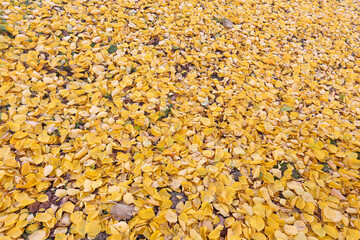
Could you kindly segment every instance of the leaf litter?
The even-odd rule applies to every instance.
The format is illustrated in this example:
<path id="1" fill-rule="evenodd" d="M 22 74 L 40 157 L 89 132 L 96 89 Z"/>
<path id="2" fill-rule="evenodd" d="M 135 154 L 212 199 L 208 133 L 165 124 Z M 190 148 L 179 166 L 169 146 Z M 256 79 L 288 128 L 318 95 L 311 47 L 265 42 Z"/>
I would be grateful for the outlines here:
<path id="1" fill-rule="evenodd" d="M 0 0 L 0 192 L 0 239 L 56 240 L 89 239 L 257 239 L 360 239 L 360 192 L 359 79 L 360 75 L 359 12 L 355 1 L 131 1 L 66 1 Z"/>

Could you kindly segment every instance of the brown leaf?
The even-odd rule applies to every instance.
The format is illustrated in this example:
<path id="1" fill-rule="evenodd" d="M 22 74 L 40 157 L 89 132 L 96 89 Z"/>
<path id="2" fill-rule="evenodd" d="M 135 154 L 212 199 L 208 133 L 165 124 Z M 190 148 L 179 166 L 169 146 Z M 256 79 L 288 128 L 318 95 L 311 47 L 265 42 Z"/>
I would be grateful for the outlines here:
<path id="1" fill-rule="evenodd" d="M 95 240 L 106 240 L 107 239 L 109 235 L 105 232 L 100 232 L 95 238 Z"/>
<path id="2" fill-rule="evenodd" d="M 29 211 L 32 213 L 37 213 L 39 211 L 40 207 L 40 202 L 35 202 L 29 205 Z"/>
<path id="3" fill-rule="evenodd" d="M 224 27 L 231 28 L 233 27 L 233 23 L 229 20 L 225 18 L 222 20 L 222 24 Z"/>
<path id="4" fill-rule="evenodd" d="M 176 101 L 177 97 L 178 97 L 178 93 L 177 95 L 176 93 L 172 95 L 171 98 L 172 101 Z"/>
<path id="5" fill-rule="evenodd" d="M 171 209 L 175 209 L 178 203 L 179 204 L 181 202 L 185 203 L 188 199 L 188 198 L 184 193 L 180 192 L 180 193 L 173 191 L 172 193 L 171 191 L 171 195 L 170 199 L 173 203 L 171 207 Z"/>
<path id="6" fill-rule="evenodd" d="M 119 204 L 115 204 L 111 209 L 111 213 L 115 220 L 119 221 L 126 220 L 130 219 L 133 215 L 134 211 L 135 213 L 134 205 L 129 205 L 121 203 L 117 203 Z"/>

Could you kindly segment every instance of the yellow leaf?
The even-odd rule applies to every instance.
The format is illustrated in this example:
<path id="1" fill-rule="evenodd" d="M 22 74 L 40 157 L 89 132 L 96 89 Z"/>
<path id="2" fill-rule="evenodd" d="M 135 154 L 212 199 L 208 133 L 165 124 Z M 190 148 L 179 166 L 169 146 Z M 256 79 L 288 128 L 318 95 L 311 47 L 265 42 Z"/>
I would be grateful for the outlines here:
<path id="1" fill-rule="evenodd" d="M 11 131 L 16 132 L 20 130 L 20 125 L 19 123 L 11 122 L 7 122 L 6 124 L 10 129 Z"/>
<path id="2" fill-rule="evenodd" d="M 335 145 L 331 144 L 330 144 L 327 146 L 329 150 L 329 152 L 334 153 L 336 153 L 338 149 Z"/>
<path id="3" fill-rule="evenodd" d="M 38 213 L 34 219 L 36 221 L 42 222 L 46 222 L 50 221 L 53 217 L 52 215 L 46 212 L 44 213 Z"/>
<path id="4" fill-rule="evenodd" d="M 83 212 L 79 211 L 75 211 L 77 212 L 73 212 L 70 216 L 70 220 L 74 223 L 76 224 L 82 221 L 83 219 Z"/>
<path id="5" fill-rule="evenodd" d="M 48 143 L 50 141 L 50 137 L 45 130 L 38 136 L 38 140 L 43 143 Z"/>
<path id="6" fill-rule="evenodd" d="M 86 230 L 85 230 L 87 234 L 91 237 L 95 237 L 100 233 L 101 229 L 101 224 L 99 220 L 95 220 L 88 222 L 86 225 Z"/>
<path id="7" fill-rule="evenodd" d="M 240 155 L 242 156 L 246 154 L 244 150 L 240 147 L 236 147 L 233 149 L 233 153 L 235 156 Z"/>
<path id="8" fill-rule="evenodd" d="M 20 115 L 15 115 L 14 114 L 13 119 L 16 123 L 20 123 L 20 124 L 24 122 L 25 122 L 26 118 L 26 115 L 22 114 L 18 114 Z"/>
<path id="9" fill-rule="evenodd" d="M 193 240 L 203 240 L 199 233 L 195 230 L 194 229 L 190 229 L 190 235 Z"/>
<path id="10" fill-rule="evenodd" d="M 339 235 L 339 233 L 335 227 L 328 225 L 326 225 L 323 227 L 327 234 L 332 237 L 332 238 L 337 239 Z"/>
<path id="11" fill-rule="evenodd" d="M 149 209 L 144 209 L 140 210 L 139 214 L 140 218 L 144 219 L 145 220 L 151 219 L 151 218 L 155 217 L 155 216 L 154 212 L 152 208 L 147 208 Z"/>
<path id="12" fill-rule="evenodd" d="M 12 136 L 17 139 L 21 139 L 27 136 L 29 134 L 21 131 L 18 131 Z"/>
<path id="13" fill-rule="evenodd" d="M 324 216 L 330 221 L 335 222 L 340 222 L 342 220 L 343 216 L 340 212 L 331 208 L 327 206 L 322 210 Z"/>
<path id="14" fill-rule="evenodd" d="M 71 202 L 69 201 L 65 203 L 62 207 L 63 211 L 65 212 L 72 213 L 75 207 L 75 205 Z"/>
<path id="15" fill-rule="evenodd" d="M 67 240 L 67 237 L 65 233 L 57 233 L 55 236 L 55 240 Z"/>
<path id="16" fill-rule="evenodd" d="M 52 171 L 53 170 L 53 166 L 52 165 L 48 165 L 44 167 L 44 175 L 45 177 L 49 175 Z"/>
<path id="17" fill-rule="evenodd" d="M 315 222 L 311 224 L 312 229 L 316 235 L 317 234 L 319 237 L 323 237 L 327 234 L 326 233 L 321 224 L 322 223 L 317 223 Z"/>
<path id="18" fill-rule="evenodd" d="M 269 183 L 273 183 L 274 182 L 274 178 L 272 174 L 268 172 L 265 172 L 263 175 L 264 180 Z"/>
<path id="19" fill-rule="evenodd" d="M 8 146 L 3 146 L 0 150 L 0 159 L 3 159 L 8 156 L 11 150 L 12 149 Z"/>
<path id="20" fill-rule="evenodd" d="M 296 235 L 298 232 L 298 228 L 296 226 L 292 226 L 287 224 L 283 227 L 286 234 L 292 236 Z"/>
<path id="21" fill-rule="evenodd" d="M 85 220 L 81 219 L 82 220 L 78 222 L 75 227 L 76 227 L 76 230 L 79 234 L 84 236 L 86 233 L 87 226 L 86 228 L 87 222 Z"/>
<path id="22" fill-rule="evenodd" d="M 172 210 L 168 210 L 165 215 L 165 217 L 168 222 L 173 223 L 177 222 L 177 214 Z"/>
<path id="23" fill-rule="evenodd" d="M 14 239 L 18 239 L 23 232 L 23 230 L 18 227 L 13 227 L 15 228 L 12 228 L 8 231 L 7 231 L 6 235 L 9 236 Z"/>
<path id="24" fill-rule="evenodd" d="M 326 107 L 323 111 L 323 114 L 330 116 L 334 115 L 333 114 L 333 111 L 331 109 L 327 108 Z"/>
<path id="25" fill-rule="evenodd" d="M 349 167 L 355 169 L 360 169 L 360 160 L 353 158 L 351 159 L 349 159 L 348 162 Z"/>
<path id="26" fill-rule="evenodd" d="M 212 123 L 211 122 L 209 118 L 202 117 L 204 118 L 201 118 L 201 122 L 206 126 L 208 126 Z"/>
<path id="27" fill-rule="evenodd" d="M 123 197 L 123 200 L 125 204 L 130 204 L 134 203 L 134 198 L 132 194 L 130 193 L 125 193 Z"/>
<path id="28" fill-rule="evenodd" d="M 263 219 L 259 216 L 251 216 L 249 221 L 251 226 L 251 227 L 255 228 L 259 233 L 265 226 L 265 223 Z"/>
<path id="29" fill-rule="evenodd" d="M 325 154 L 323 150 L 317 149 L 313 149 L 314 154 L 317 159 L 320 160 L 324 160 L 325 156 Z"/>
<path id="30" fill-rule="evenodd" d="M 257 240 L 266 240 L 267 239 L 266 236 L 262 233 L 259 232 L 251 234 L 252 239 Z"/>
<path id="31" fill-rule="evenodd" d="M 37 201 L 41 202 L 45 202 L 49 200 L 49 199 L 48 195 L 44 194 L 40 195 L 37 199 Z"/>
<path id="32" fill-rule="evenodd" d="M 46 238 L 46 234 L 47 235 L 45 230 L 38 230 L 36 231 L 29 236 L 28 235 L 28 240 L 44 240 Z"/>
<path id="33" fill-rule="evenodd" d="M 218 239 L 220 235 L 221 231 L 224 227 L 222 225 L 218 225 L 213 231 L 212 230 L 208 236 L 209 239 Z"/>

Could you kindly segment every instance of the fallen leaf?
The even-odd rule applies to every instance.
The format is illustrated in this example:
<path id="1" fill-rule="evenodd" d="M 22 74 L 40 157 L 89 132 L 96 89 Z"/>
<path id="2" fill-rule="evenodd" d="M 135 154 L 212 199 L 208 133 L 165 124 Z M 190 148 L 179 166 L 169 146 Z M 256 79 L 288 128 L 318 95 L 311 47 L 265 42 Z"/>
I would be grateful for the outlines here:
<path id="1" fill-rule="evenodd" d="M 115 220 L 119 221 L 131 219 L 131 218 L 135 212 L 135 209 L 133 205 L 119 203 L 114 205 L 113 205 L 111 209 L 111 213 Z"/>

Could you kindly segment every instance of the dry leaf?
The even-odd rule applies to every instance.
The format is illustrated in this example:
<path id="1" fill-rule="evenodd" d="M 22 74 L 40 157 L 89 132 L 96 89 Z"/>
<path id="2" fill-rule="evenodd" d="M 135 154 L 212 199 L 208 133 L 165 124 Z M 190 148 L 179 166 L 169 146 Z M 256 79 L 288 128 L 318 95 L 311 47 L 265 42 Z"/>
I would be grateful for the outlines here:
<path id="1" fill-rule="evenodd" d="M 233 27 L 233 23 L 229 20 L 225 18 L 222 19 L 222 24 L 224 27 L 231 28 Z"/>
<path id="2" fill-rule="evenodd" d="M 131 205 L 119 203 L 114 205 L 113 205 L 111 209 L 111 213 L 115 220 L 119 221 L 126 220 L 130 219 L 133 215 L 135 212 L 135 210 L 134 205 Z"/>

